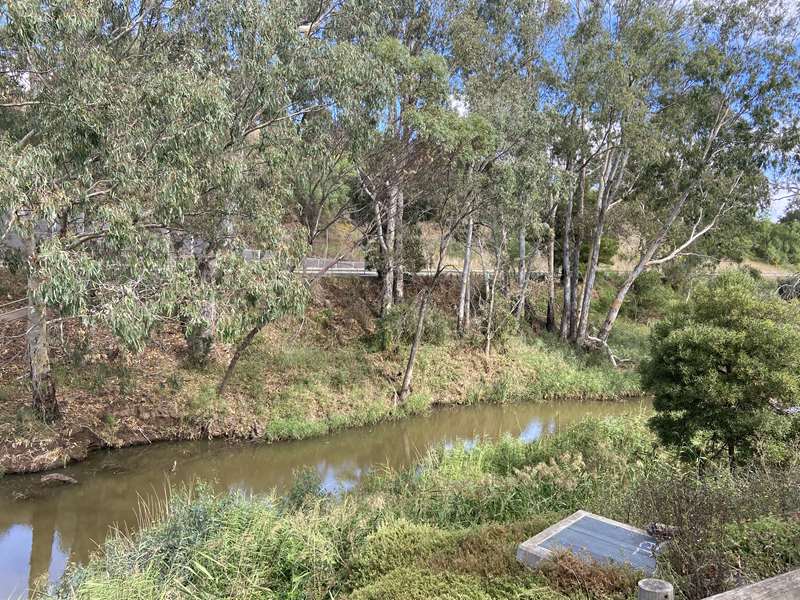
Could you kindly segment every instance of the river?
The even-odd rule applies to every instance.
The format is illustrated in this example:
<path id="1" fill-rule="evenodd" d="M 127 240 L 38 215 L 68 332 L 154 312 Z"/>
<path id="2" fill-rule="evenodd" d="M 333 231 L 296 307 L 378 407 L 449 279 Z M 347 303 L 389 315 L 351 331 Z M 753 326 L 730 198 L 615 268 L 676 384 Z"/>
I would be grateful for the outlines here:
<path id="1" fill-rule="evenodd" d="M 46 573 L 49 583 L 57 582 L 69 561 L 85 562 L 109 532 L 110 525 L 135 528 L 137 507 L 141 498 L 163 497 L 166 485 L 190 484 L 198 478 L 212 483 L 217 490 L 241 490 L 254 493 L 287 490 L 295 470 L 310 466 L 317 470 L 327 491 L 334 492 L 351 489 L 369 469 L 386 465 L 397 468 L 412 463 L 430 447 L 509 434 L 528 441 L 557 431 L 587 415 L 603 416 L 650 411 L 649 402 L 637 400 L 623 403 L 569 402 L 460 407 L 435 410 L 430 415 L 383 423 L 376 426 L 342 431 L 325 437 L 273 444 L 214 441 L 163 443 L 151 446 L 96 452 L 85 461 L 60 471 L 77 479 L 79 484 L 45 489 L 39 483 L 40 475 L 8 476 L 0 480 L 0 598 L 26 598 L 30 584 Z"/>

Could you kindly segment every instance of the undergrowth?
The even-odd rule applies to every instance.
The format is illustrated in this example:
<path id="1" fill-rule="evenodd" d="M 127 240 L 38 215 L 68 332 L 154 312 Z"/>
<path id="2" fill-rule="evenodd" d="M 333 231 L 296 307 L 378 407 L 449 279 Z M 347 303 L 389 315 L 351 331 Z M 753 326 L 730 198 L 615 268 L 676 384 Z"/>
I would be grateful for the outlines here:
<path id="1" fill-rule="evenodd" d="M 584 421 L 559 434 L 527 444 L 508 437 L 492 443 L 433 450 L 410 469 L 374 472 L 358 489 L 338 497 L 323 494 L 316 476 L 301 472 L 287 497 L 251 497 L 236 493 L 215 497 L 203 486 L 171 495 L 160 518 L 148 521 L 140 534 L 114 536 L 88 566 L 72 569 L 53 596 L 63 599 L 150 598 L 425 599 L 632 599 L 639 574 L 627 567 L 586 563 L 569 554 L 559 554 L 536 573 L 522 568 L 515 559 L 516 545 L 580 507 L 641 526 L 654 519 L 677 526 L 677 539 L 659 559 L 659 575 L 675 582 L 679 596 L 690 600 L 800 566 L 800 523 L 794 515 L 800 505 L 797 489 L 800 471 L 795 461 L 762 468 L 734 478 L 710 466 L 702 477 L 681 467 L 658 448 L 641 418 L 626 417 Z"/>

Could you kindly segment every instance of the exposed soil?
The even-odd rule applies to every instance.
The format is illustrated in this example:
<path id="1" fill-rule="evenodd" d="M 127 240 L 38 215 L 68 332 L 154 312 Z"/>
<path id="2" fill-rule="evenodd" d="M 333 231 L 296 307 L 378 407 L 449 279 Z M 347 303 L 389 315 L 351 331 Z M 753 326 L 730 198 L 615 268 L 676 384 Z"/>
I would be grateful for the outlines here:
<path id="1" fill-rule="evenodd" d="M 187 362 L 183 337 L 177 323 L 164 327 L 140 354 L 127 354 L 106 331 L 88 330 L 69 320 L 51 326 L 51 353 L 61 417 L 53 426 L 44 425 L 30 410 L 24 349 L 25 319 L 0 321 L 0 444 L 0 474 L 44 471 L 84 459 L 92 450 L 146 444 L 158 441 L 222 437 L 246 439 L 263 436 L 266 415 L 253 410 L 252 400 L 242 396 L 235 388 L 229 389 L 211 412 L 200 401 L 208 398 L 229 359 L 230 349 L 221 344 L 214 348 L 212 364 L 202 371 L 191 368 Z M 298 335 L 319 336 L 319 332 L 304 322 L 324 315 L 327 323 L 324 338 L 314 340 L 321 348 L 344 345 L 373 331 L 378 284 L 375 280 L 347 279 L 325 279 L 313 286 L 312 302 L 304 321 L 283 323 L 281 333 L 295 329 Z M 14 299 L 23 296 L 21 282 L 4 273 L 0 298 Z M 453 282 L 443 282 L 437 303 L 450 311 L 457 298 L 457 289 Z M 281 372 L 269 375 L 263 385 L 273 391 L 281 386 Z M 410 297 L 416 291 L 413 282 L 406 290 Z M 263 336 L 277 335 L 276 331 L 264 330 Z"/>

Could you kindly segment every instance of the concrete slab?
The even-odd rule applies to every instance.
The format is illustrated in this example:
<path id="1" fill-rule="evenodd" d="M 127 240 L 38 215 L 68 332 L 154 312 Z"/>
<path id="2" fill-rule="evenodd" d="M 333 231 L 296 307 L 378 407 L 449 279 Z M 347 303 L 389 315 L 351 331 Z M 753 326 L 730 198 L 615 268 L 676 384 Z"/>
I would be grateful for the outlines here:
<path id="1" fill-rule="evenodd" d="M 521 544 L 517 552 L 517 560 L 530 568 L 537 568 L 540 562 L 552 556 L 556 552 L 562 550 L 570 551 L 577 556 L 603 564 L 626 564 L 648 575 L 654 574 L 656 567 L 655 555 L 658 541 L 644 530 L 581 510 L 574 513 Z"/>

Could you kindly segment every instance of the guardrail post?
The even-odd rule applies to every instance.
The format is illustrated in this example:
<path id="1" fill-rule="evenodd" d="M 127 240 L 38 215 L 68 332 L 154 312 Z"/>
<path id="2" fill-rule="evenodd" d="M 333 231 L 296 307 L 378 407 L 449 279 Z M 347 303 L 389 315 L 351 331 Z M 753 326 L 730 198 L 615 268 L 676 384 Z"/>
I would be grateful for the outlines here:
<path id="1" fill-rule="evenodd" d="M 659 579 L 649 578 L 638 581 L 638 600 L 674 600 L 674 593 L 673 584 Z"/>

